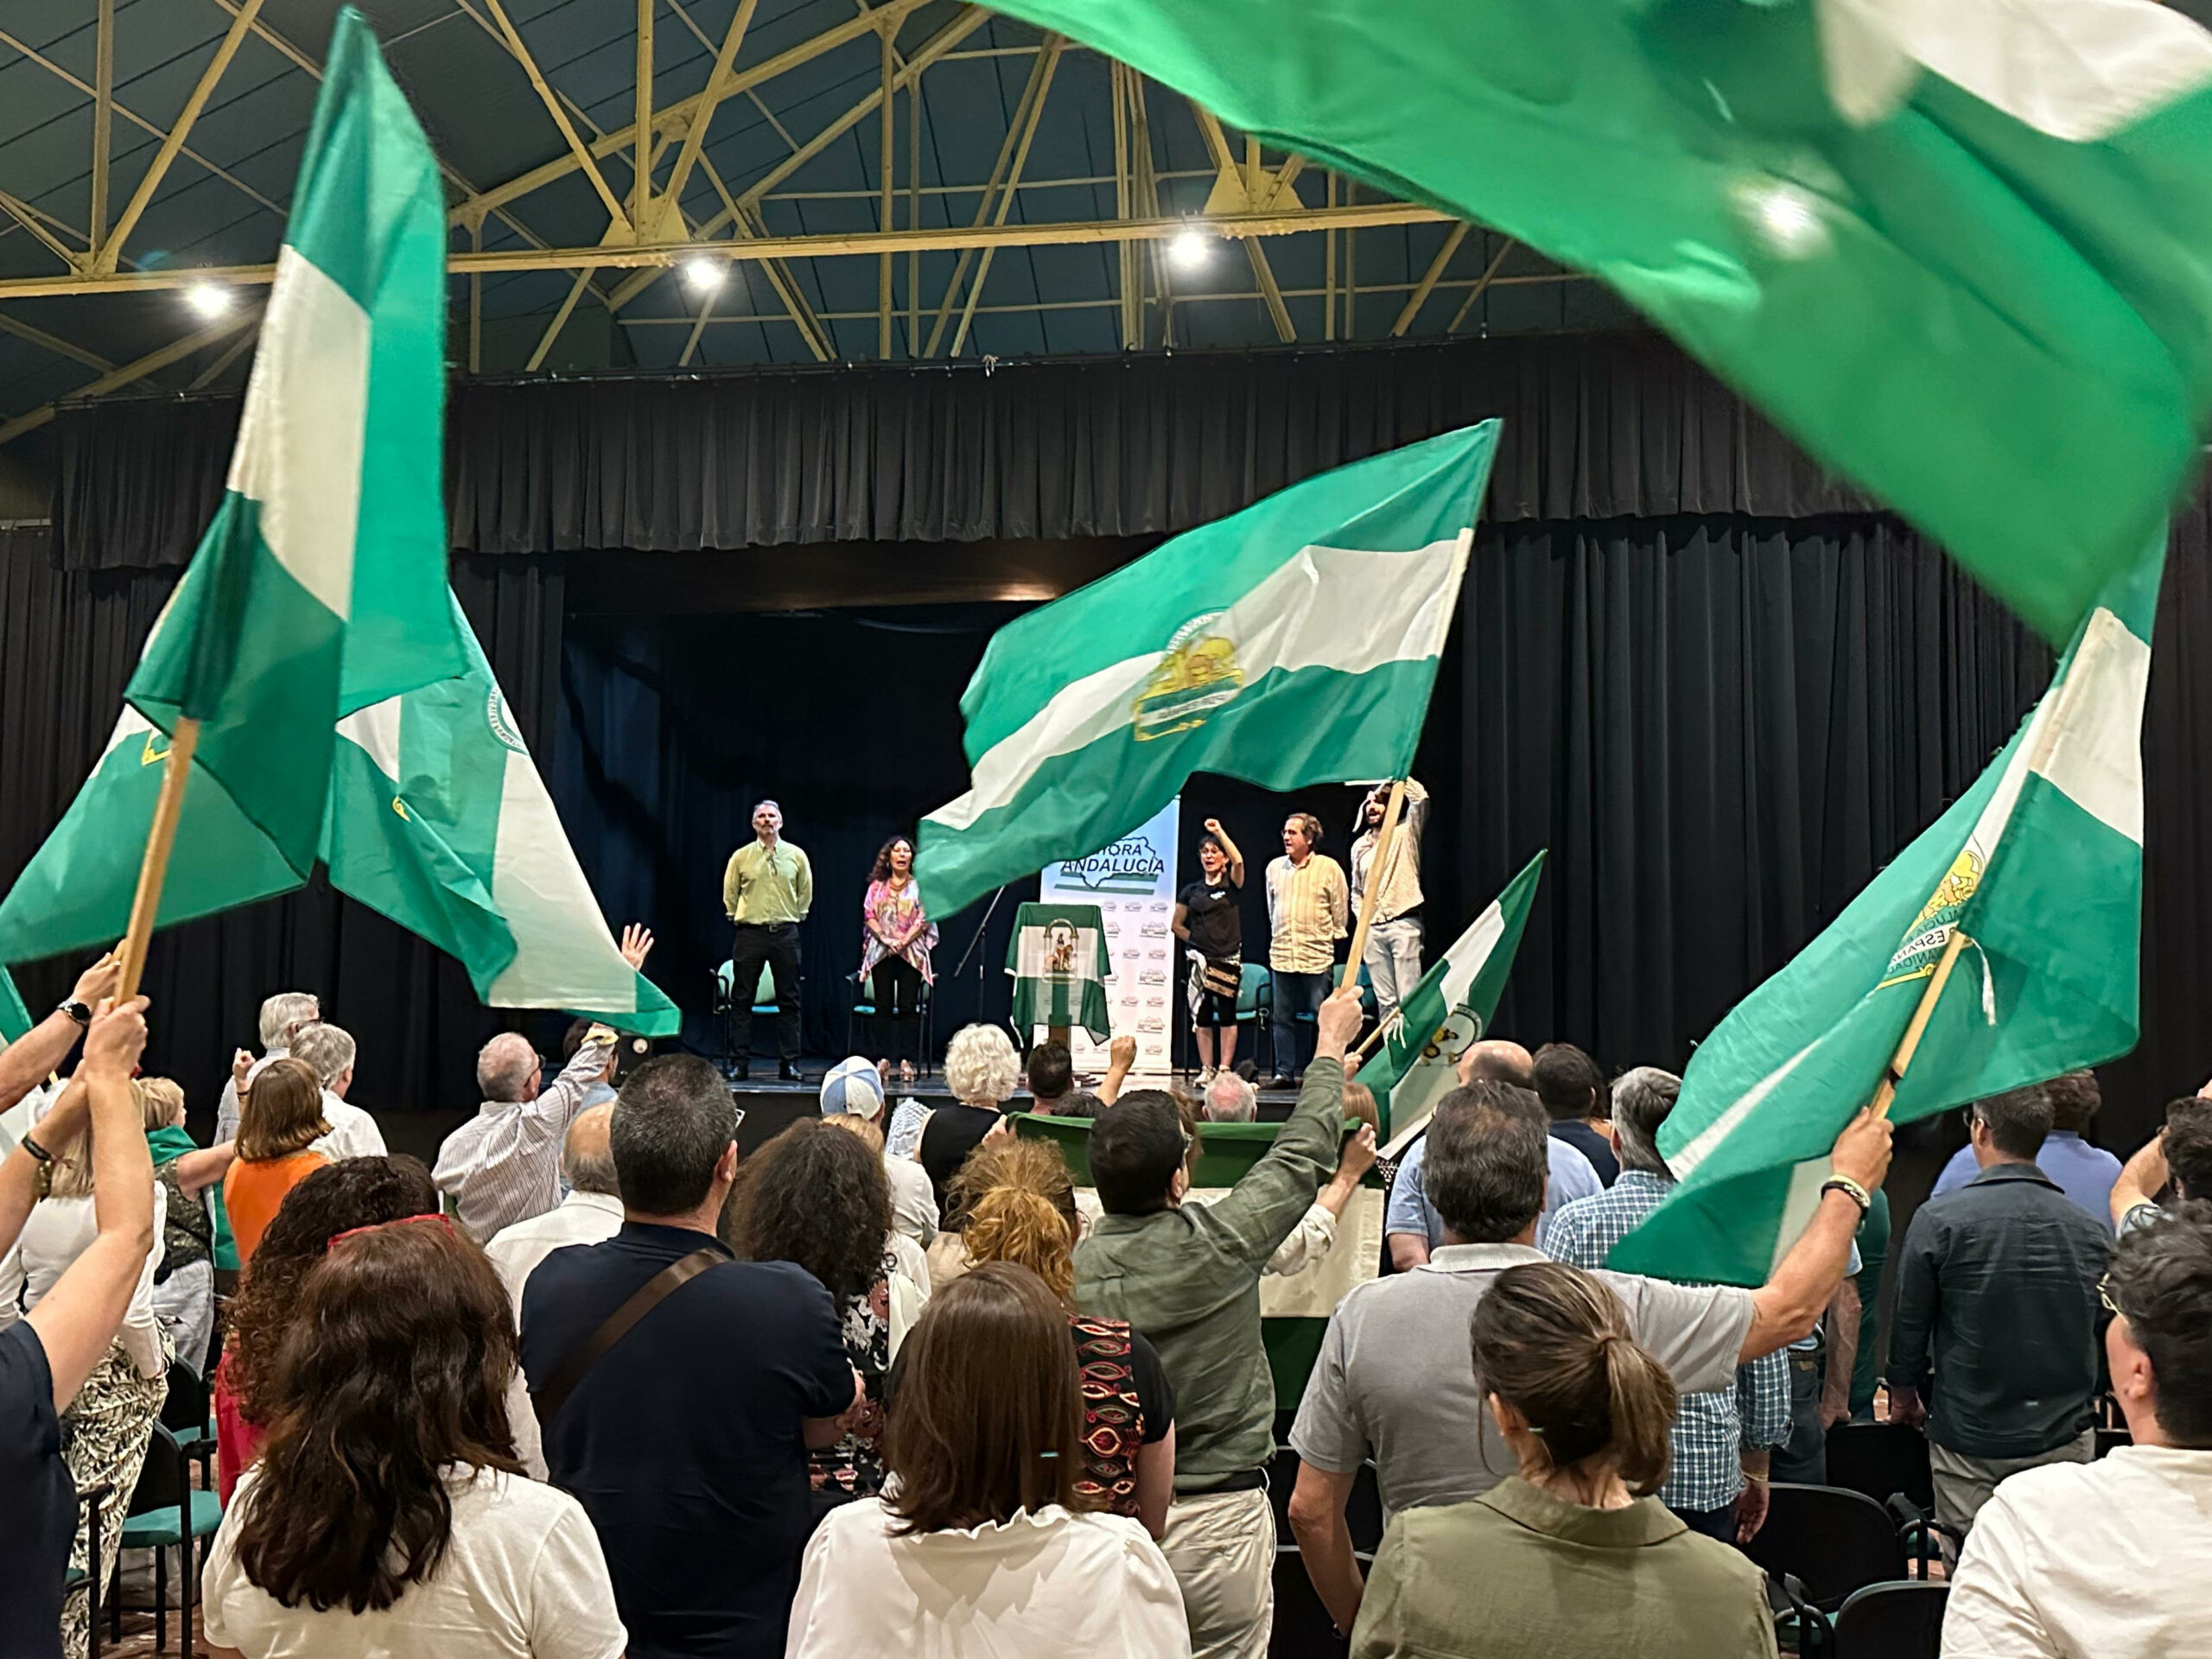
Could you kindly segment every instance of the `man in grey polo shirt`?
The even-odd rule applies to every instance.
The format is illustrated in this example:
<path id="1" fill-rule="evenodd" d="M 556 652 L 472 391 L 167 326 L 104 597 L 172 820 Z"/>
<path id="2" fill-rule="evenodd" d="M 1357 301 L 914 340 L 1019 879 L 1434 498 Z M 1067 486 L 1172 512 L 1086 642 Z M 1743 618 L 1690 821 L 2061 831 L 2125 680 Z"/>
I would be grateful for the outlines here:
<path id="1" fill-rule="evenodd" d="M 1339 1630 L 1351 1630 L 1364 1587 L 1344 1516 L 1360 1463 L 1373 1457 L 1384 1510 L 1472 1500 L 1515 1471 L 1514 1456 L 1485 1422 L 1484 1386 L 1473 1370 L 1469 1332 L 1475 1306 L 1502 1270 L 1546 1258 L 1532 1243 L 1546 1191 L 1548 1134 L 1496 1094 L 1499 1085 L 1480 1081 L 1447 1095 L 1428 1128 L 1425 1191 L 1444 1222 L 1445 1243 L 1421 1268 L 1356 1287 L 1333 1314 L 1290 1437 L 1301 1465 L 1288 1516 L 1309 1575 Z M 1846 1187 L 1878 1188 L 1889 1165 L 1891 1126 L 1862 1112 L 1837 1140 L 1831 1156 L 1837 1183 L 1825 1191 L 1806 1230 L 1761 1289 L 1681 1286 L 1637 1275 L 1600 1273 L 1624 1303 L 1637 1338 L 1661 1360 L 1684 1393 L 1729 1387 L 1738 1365 L 1776 1351 L 1812 1329 L 1844 1274 L 1863 1205 Z"/>

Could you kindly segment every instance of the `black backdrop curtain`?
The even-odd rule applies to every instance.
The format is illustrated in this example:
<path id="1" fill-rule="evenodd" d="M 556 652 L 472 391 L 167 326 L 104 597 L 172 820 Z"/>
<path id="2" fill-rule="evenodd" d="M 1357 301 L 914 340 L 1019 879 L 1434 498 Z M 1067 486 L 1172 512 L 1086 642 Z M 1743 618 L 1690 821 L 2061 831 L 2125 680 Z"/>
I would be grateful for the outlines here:
<path id="1" fill-rule="evenodd" d="M 839 1049 L 860 881 L 877 842 L 963 786 L 953 707 L 998 608 L 639 618 L 567 613 L 570 592 L 617 592 L 640 548 L 723 567 L 741 543 L 1122 534 L 1128 548 L 1319 467 L 1469 419 L 1506 414 L 1508 442 L 1419 764 L 1439 799 L 1428 876 L 1440 933 L 1542 844 L 1554 864 L 1503 1015 L 1526 1033 L 1581 1040 L 1611 1065 L 1680 1060 L 1726 1007 L 1800 946 L 1982 766 L 2043 683 L 2049 656 L 1917 538 L 1837 489 L 1726 393 L 1659 342 L 1621 337 L 1311 353 L 721 377 L 695 382 L 461 386 L 452 409 L 455 579 L 613 919 L 647 918 L 664 938 L 655 975 L 699 1014 L 707 969 L 727 952 L 715 883 L 755 796 L 777 793 L 819 864 L 823 897 L 809 937 L 811 1049 Z M 104 740 L 138 644 L 219 491 L 234 407 L 94 404 L 59 422 L 64 476 L 54 540 L 17 533 L 0 543 L 0 880 L 9 882 L 62 810 Z M 207 1095 L 266 990 L 308 985 L 363 1039 L 362 1092 L 373 1106 L 467 1106 L 470 1050 L 492 1026 L 451 965 L 359 908 L 314 888 L 262 909 L 181 930 L 156 944 L 152 987 L 169 1013 L 155 1058 Z M 2212 1073 L 2212 984 L 2200 944 L 2212 928 L 2212 817 L 2198 804 L 2212 742 L 2212 672 L 2194 645 L 2212 632 L 2212 518 L 2201 501 L 2177 518 L 2145 715 L 2146 830 L 2142 1046 L 2108 1072 L 2107 1140 L 2137 1140 L 2162 1101 Z M 1264 859 L 1285 803 L 1230 782 L 1202 779 L 1185 798 L 1190 820 L 1220 815 Z M 1003 1011 L 1002 936 L 986 944 L 983 1008 Z M 35 1001 L 59 994 L 63 969 L 41 964 L 22 976 Z M 975 1014 L 975 992 L 949 986 L 938 1031 Z M 1340 849 L 1351 797 L 1314 795 Z M 975 922 L 948 918 L 947 969 Z"/>
<path id="2" fill-rule="evenodd" d="M 930 542 L 1170 534 L 1224 515 L 1303 476 L 1494 415 L 1506 421 L 1485 515 L 1491 523 L 1724 512 L 1784 518 L 1866 508 L 1732 393 L 1662 340 L 1612 334 L 1397 346 L 1132 355 L 1128 358 L 764 370 L 664 379 L 457 384 L 449 406 L 448 487 L 453 546 L 506 555 L 587 550 L 693 550 L 843 540 Z M 234 398 L 97 403 L 60 415 L 57 521 L 67 561 L 92 567 L 184 560 L 220 496 L 239 406 Z"/>

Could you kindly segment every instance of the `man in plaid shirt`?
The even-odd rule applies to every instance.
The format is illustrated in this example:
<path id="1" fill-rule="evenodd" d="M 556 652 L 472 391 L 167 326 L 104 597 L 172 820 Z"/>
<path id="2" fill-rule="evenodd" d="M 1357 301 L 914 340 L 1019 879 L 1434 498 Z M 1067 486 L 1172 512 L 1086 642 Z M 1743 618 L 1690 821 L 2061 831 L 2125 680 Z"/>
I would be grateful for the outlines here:
<path id="1" fill-rule="evenodd" d="M 1786 1349 L 1738 1367 L 1733 1389 L 1682 1395 L 1671 1433 L 1672 1460 L 1659 1497 L 1692 1529 L 1727 1541 L 1748 1541 L 1763 1522 L 1767 1505 L 1766 1477 L 1771 1450 L 1787 1441 L 1791 1429 L 1791 1400 Z M 1680 1077 L 1656 1068 L 1639 1067 L 1625 1074 L 1614 1084 L 1612 1125 L 1622 1172 L 1611 1189 L 1565 1205 L 1555 1214 L 1541 1245 L 1554 1258 L 1586 1269 L 1602 1268 L 1611 1248 L 1658 1208 L 1675 1184 L 1656 1148 L 1656 1133 L 1673 1108 L 1680 1089 Z"/>

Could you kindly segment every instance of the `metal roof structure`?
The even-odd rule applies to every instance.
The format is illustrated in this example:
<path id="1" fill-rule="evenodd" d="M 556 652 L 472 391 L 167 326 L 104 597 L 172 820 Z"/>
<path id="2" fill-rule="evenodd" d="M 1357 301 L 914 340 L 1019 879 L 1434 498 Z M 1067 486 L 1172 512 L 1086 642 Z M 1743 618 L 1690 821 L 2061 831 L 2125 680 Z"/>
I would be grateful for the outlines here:
<path id="1" fill-rule="evenodd" d="M 449 197 L 452 363 L 469 373 L 651 372 L 733 365 L 1076 353 L 1618 327 L 1629 315 L 1607 291 L 1483 227 L 1453 220 L 1231 131 L 1187 99 L 1084 48 L 956 0 L 372 0 L 363 5 L 443 165 Z M 41 425 L 59 401 L 135 388 L 197 389 L 242 380 L 336 10 L 334 0 L 0 0 L 0 443 Z"/>

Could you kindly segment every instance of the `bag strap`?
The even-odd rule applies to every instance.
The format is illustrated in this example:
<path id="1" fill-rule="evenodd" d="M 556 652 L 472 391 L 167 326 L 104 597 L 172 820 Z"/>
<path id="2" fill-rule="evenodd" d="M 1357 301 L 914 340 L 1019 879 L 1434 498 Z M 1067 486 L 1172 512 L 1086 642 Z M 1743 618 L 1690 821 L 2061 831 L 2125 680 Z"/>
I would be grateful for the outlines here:
<path id="1" fill-rule="evenodd" d="M 566 1400 L 600 1360 L 643 1319 L 678 1287 L 713 1266 L 733 1259 L 720 1246 L 706 1246 L 690 1253 L 663 1269 L 637 1290 L 567 1356 L 543 1388 L 531 1395 L 542 1433 L 547 1432 Z"/>

